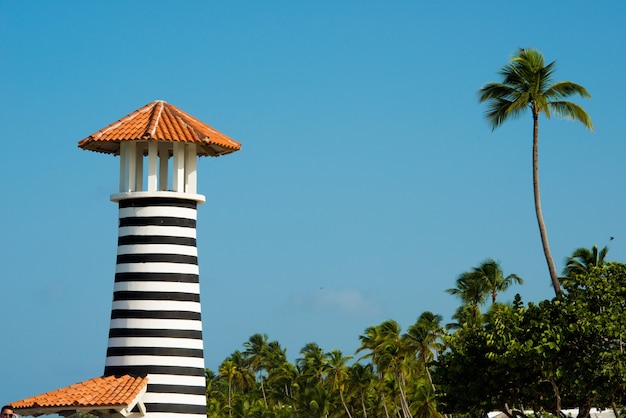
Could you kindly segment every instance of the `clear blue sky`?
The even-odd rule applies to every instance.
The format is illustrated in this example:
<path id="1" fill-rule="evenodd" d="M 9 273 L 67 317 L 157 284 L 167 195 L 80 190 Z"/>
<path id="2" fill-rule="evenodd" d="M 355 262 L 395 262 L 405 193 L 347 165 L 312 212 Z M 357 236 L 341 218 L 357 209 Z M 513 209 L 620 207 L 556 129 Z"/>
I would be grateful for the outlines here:
<path id="1" fill-rule="evenodd" d="M 593 118 L 595 133 L 569 121 L 541 119 L 540 158 L 543 210 L 558 271 L 575 247 L 610 244 L 609 259 L 626 261 L 625 110 L 626 3 L 619 1 L 485 2 L 355 1 L 17 1 L 1 0 L 0 5 L 0 105 L 3 183 L 0 275 L 3 293 L 1 402 L 10 402 L 101 375 L 104 367 L 116 254 L 118 207 L 108 199 L 118 188 L 118 159 L 77 149 L 77 141 L 149 102 L 162 98 L 244 144 L 242 151 L 219 159 L 201 159 L 198 189 L 208 200 L 199 209 L 198 234 L 206 366 L 214 369 L 254 333 L 265 333 L 286 348 L 291 361 L 308 341 L 352 355 L 365 328 L 393 318 L 405 329 L 424 311 L 431 310 L 449 320 L 459 302 L 443 290 L 454 286 L 456 277 L 488 257 L 499 259 L 506 273 L 518 273 L 527 283 L 502 296 L 504 302 L 519 291 L 527 302 L 553 297 L 532 205 L 530 114 L 491 133 L 475 94 L 484 83 L 498 80 L 497 71 L 521 47 L 541 49 L 548 61 L 557 60 L 556 81 L 570 80 L 586 86 L 594 98 L 580 102 Z"/>

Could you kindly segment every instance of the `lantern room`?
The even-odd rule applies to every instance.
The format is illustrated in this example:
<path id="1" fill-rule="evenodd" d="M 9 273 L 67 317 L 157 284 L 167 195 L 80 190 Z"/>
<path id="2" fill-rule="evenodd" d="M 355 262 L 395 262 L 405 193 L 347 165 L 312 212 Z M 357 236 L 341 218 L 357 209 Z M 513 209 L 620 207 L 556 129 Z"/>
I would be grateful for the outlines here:
<path id="1" fill-rule="evenodd" d="M 82 140 L 78 145 L 82 149 L 111 154 L 120 156 L 119 191 L 111 196 L 111 200 L 118 201 L 129 198 L 165 196 L 182 197 L 195 200 L 200 203 L 205 201 L 204 196 L 197 194 L 197 156 L 219 156 L 237 151 L 241 148 L 241 144 L 161 99 L 148 104 Z"/>

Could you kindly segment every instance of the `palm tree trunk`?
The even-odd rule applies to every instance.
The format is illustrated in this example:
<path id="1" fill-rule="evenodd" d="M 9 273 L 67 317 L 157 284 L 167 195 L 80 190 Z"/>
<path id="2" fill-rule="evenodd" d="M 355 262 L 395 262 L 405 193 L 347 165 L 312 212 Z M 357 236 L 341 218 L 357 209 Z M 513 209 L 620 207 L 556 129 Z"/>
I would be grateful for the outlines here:
<path id="1" fill-rule="evenodd" d="M 259 373 L 260 385 L 264 401 L 265 406 L 266 408 L 268 407 L 266 395 L 264 388 L 263 377 L 261 370 L 262 369 L 259 369 Z"/>
<path id="2" fill-rule="evenodd" d="M 410 412 L 406 398 L 406 396 L 403 389 L 403 377 L 399 374 L 401 373 L 395 373 L 396 375 L 396 379 L 398 383 L 398 386 L 400 394 L 400 401 L 402 413 L 402 416 L 406 418 L 413 418 L 412 414 Z"/>
<path id="3" fill-rule="evenodd" d="M 553 391 L 555 399 L 555 409 L 554 414 L 557 418 L 561 416 L 561 398 L 560 391 L 554 379 L 550 379 L 550 382 L 553 388 Z"/>
<path id="4" fill-rule="evenodd" d="M 386 418 L 389 418 L 389 414 L 388 409 L 387 407 L 384 392 L 382 395 L 381 393 L 382 400 L 383 410 L 384 408 Z"/>
<path id="5" fill-rule="evenodd" d="M 229 380 L 228 391 L 228 402 L 229 416 L 232 416 L 232 412 L 231 397 L 232 399 L 231 392 L 232 382 L 230 378 Z"/>
<path id="6" fill-rule="evenodd" d="M 365 404 L 364 394 L 362 390 L 361 391 L 361 404 L 363 412 L 363 416 L 364 418 L 368 418 L 367 414 L 367 410 Z M 613 404 L 614 405 L 615 405 L 614 401 Z"/>
<path id="7" fill-rule="evenodd" d="M 539 114 L 537 110 L 533 109 L 533 154 L 532 158 L 533 162 L 533 182 L 534 200 L 537 220 L 544 253 L 548 267 L 551 280 L 556 295 L 560 294 L 560 282 L 556 270 L 549 246 L 547 232 L 543 218 L 541 207 L 539 181 L 538 152 L 538 122 Z"/>
<path id="8" fill-rule="evenodd" d="M 352 416 L 345 402 L 341 388 L 339 391 L 340 397 L 341 402 L 349 418 L 352 418 Z"/>

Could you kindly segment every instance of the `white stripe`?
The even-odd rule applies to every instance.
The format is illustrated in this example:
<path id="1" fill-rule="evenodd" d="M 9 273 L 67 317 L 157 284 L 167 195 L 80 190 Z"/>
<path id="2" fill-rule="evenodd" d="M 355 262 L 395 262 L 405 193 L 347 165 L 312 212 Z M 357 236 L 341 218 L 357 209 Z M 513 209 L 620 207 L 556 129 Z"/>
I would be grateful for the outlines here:
<path id="1" fill-rule="evenodd" d="M 174 385 L 195 386 L 200 386 L 205 387 L 206 383 L 204 376 L 185 376 L 175 375 L 153 374 L 148 374 L 148 379 L 149 383 L 154 384 L 170 384 Z"/>
<path id="2" fill-rule="evenodd" d="M 201 306 L 200 302 L 172 301 L 134 300 L 130 301 L 125 300 L 123 301 L 114 301 L 112 305 L 112 310 L 117 310 L 119 309 L 124 310 L 128 309 L 153 311 L 155 310 L 178 311 L 196 312 L 201 314 Z"/>
<path id="3" fill-rule="evenodd" d="M 157 292 L 178 292 L 198 294 L 200 293 L 199 283 L 164 282 L 149 282 L 116 282 L 114 285 L 114 291 L 134 291 Z"/>
<path id="4" fill-rule="evenodd" d="M 125 338 L 119 337 L 109 338 L 108 343 L 108 347 L 147 347 L 170 348 L 180 348 L 199 349 L 203 349 L 203 344 L 202 340 L 187 339 L 181 338 L 166 338 L 144 337 L 127 337 Z"/>
<path id="5" fill-rule="evenodd" d="M 206 396 L 204 395 L 181 394 L 169 393 L 158 393 L 148 392 L 143 396 L 142 400 L 144 403 L 163 404 L 175 404 L 198 405 L 206 405 Z M 148 413 L 149 417 L 153 414 Z"/>
<path id="6" fill-rule="evenodd" d="M 108 356 L 106 359 L 105 367 L 122 366 L 167 366 L 204 368 L 204 360 L 201 358 L 179 357 L 171 356 L 151 356 L 129 355 L 123 356 Z"/>
<path id="7" fill-rule="evenodd" d="M 132 318 L 131 318 L 119 318 L 110 320 L 110 329 L 156 329 L 185 330 L 202 331 L 202 324 L 200 320 L 187 320 L 165 319 Z"/>
<path id="8" fill-rule="evenodd" d="M 166 236 L 179 237 L 196 238 L 196 228 L 191 228 L 172 226 L 167 226 L 152 225 L 148 226 L 134 226 L 118 227 L 118 236 L 120 237 L 133 235 L 146 236 Z"/>
<path id="9" fill-rule="evenodd" d="M 177 254 L 197 256 L 197 248 L 194 246 L 159 244 L 138 244 L 136 245 L 122 245 L 118 246 L 117 253 L 118 255 L 133 254 Z"/>
<path id="10" fill-rule="evenodd" d="M 197 210 L 188 208 L 161 206 L 151 206 L 149 207 L 136 207 L 120 208 L 119 213 L 119 219 L 130 217 L 173 217 L 197 220 Z"/>
<path id="11" fill-rule="evenodd" d="M 117 264 L 115 272 L 118 273 L 166 273 L 199 274 L 199 269 L 197 265 L 177 263 L 160 263 L 156 262 L 154 263 L 129 263 Z"/>

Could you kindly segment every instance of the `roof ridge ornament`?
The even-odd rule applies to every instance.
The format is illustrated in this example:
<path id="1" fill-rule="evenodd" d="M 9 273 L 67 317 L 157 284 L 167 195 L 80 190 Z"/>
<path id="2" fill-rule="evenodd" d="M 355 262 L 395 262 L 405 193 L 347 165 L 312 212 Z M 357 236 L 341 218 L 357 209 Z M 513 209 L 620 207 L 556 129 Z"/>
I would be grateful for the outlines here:
<path id="1" fill-rule="evenodd" d="M 147 135 L 148 139 L 154 137 L 164 106 L 165 101 L 156 101 L 158 108 L 158 112 L 155 118 L 155 114 L 154 109 L 151 114 L 147 129 Z"/>

